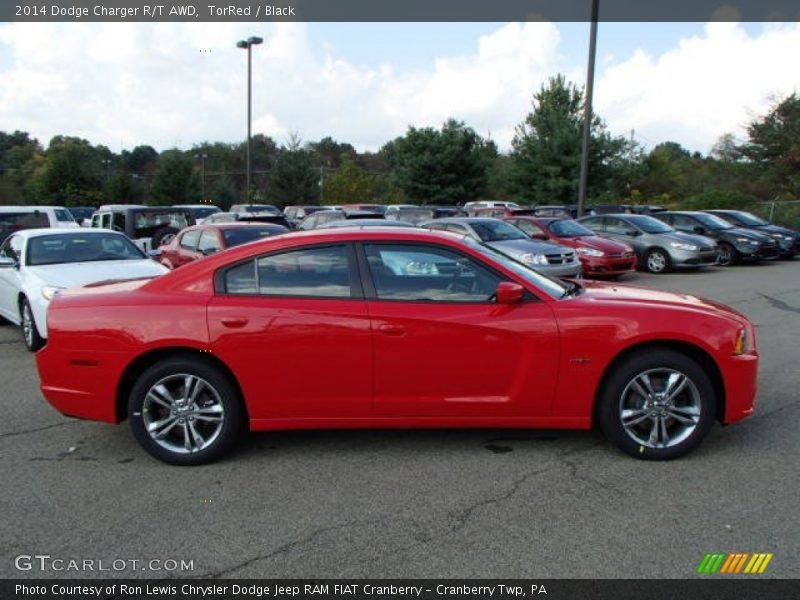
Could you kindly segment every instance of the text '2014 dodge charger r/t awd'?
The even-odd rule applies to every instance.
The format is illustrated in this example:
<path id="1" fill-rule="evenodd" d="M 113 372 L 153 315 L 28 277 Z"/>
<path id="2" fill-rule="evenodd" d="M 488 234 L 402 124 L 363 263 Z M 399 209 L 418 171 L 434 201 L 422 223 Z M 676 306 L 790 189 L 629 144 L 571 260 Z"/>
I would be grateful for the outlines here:
<path id="1" fill-rule="evenodd" d="M 550 278 L 471 237 L 415 229 L 368 228 L 320 230 L 270 238 L 214 255 L 153 280 L 98 285 L 57 295 L 49 310 L 50 343 L 36 355 L 43 394 L 65 415 L 114 423 L 127 418 L 139 443 L 156 458 L 176 464 L 199 464 L 221 456 L 245 430 L 273 430 L 327 428 L 590 428 L 596 423 L 621 450 L 646 460 L 680 457 L 700 443 L 715 420 L 731 424 L 753 413 L 758 359 L 754 328 L 744 316 L 725 306 L 698 297 L 596 282 L 578 283 Z M 314 363 L 316 377 L 297 377 L 297 365 Z"/>

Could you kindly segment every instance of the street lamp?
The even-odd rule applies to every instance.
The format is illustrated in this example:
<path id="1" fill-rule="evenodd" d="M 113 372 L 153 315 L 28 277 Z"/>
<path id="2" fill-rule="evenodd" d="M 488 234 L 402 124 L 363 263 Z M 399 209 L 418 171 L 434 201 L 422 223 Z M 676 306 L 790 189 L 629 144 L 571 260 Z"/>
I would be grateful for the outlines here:
<path id="1" fill-rule="evenodd" d="M 110 165 L 112 161 L 109 158 L 101 160 L 101 163 L 105 165 L 106 182 L 108 182 L 110 178 Z"/>
<path id="2" fill-rule="evenodd" d="M 201 160 L 201 183 L 201 201 L 205 201 L 205 163 L 209 156 L 205 153 L 195 154 L 195 158 Z"/>
<path id="3" fill-rule="evenodd" d="M 248 80 L 247 89 L 247 135 L 246 158 L 246 196 L 245 201 L 248 201 L 250 188 L 251 170 L 251 161 L 250 157 L 251 151 L 250 144 L 251 132 L 251 50 L 252 46 L 261 44 L 264 40 L 260 37 L 252 36 L 244 40 L 237 41 L 236 48 L 247 49 L 247 76 Z"/>
<path id="4" fill-rule="evenodd" d="M 597 31 L 599 7 L 599 0 L 592 0 L 589 51 L 587 70 L 587 81 L 585 91 L 583 135 L 578 199 L 577 216 L 582 217 L 586 201 L 588 173 L 588 159 L 591 131 L 593 86 L 595 65 Z"/>

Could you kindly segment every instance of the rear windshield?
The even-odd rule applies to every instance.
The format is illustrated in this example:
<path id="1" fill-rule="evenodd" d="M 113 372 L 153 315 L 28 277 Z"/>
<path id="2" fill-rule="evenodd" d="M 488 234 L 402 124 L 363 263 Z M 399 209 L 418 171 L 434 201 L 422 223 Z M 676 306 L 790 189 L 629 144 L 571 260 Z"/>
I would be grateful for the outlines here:
<path id="1" fill-rule="evenodd" d="M 189 221 L 185 212 L 136 212 L 132 215 L 134 227 L 134 234 L 136 238 L 148 238 L 153 236 L 155 232 L 164 227 L 171 227 L 180 230 L 192 224 Z"/>
<path id="2" fill-rule="evenodd" d="M 31 238 L 28 243 L 26 258 L 26 264 L 30 266 L 38 266 L 69 263 L 117 260 L 137 260 L 146 258 L 142 252 L 123 235 L 110 232 L 106 233 L 81 233 L 54 235 L 48 235 Z"/>
<path id="3" fill-rule="evenodd" d="M 90 219 L 95 211 L 95 209 L 90 207 L 72 207 L 68 209 L 70 213 L 74 219 Z"/>
<path id="4" fill-rule="evenodd" d="M 213 214 L 220 212 L 220 209 L 216 207 L 197 207 L 189 209 L 195 218 L 205 218 Z"/>
<path id="5" fill-rule="evenodd" d="M 64 209 L 55 209 L 54 212 L 57 222 L 74 222 L 73 216 L 68 210 Z"/>
<path id="6" fill-rule="evenodd" d="M 278 215 L 282 214 L 279 209 L 274 206 L 270 205 L 246 205 L 242 207 L 242 212 L 246 212 L 257 213 L 263 212 Z"/>
<path id="7" fill-rule="evenodd" d="M 0 212 L 0 243 L 7 237 L 19 230 L 35 228 L 48 228 L 50 225 L 47 215 L 39 211 L 32 211 L 26 212 L 23 211 L 19 212 Z"/>
<path id="8" fill-rule="evenodd" d="M 253 227 L 224 229 L 223 235 L 228 248 L 247 243 L 275 235 L 279 235 L 288 231 L 288 229 L 278 225 L 269 227 Z"/>

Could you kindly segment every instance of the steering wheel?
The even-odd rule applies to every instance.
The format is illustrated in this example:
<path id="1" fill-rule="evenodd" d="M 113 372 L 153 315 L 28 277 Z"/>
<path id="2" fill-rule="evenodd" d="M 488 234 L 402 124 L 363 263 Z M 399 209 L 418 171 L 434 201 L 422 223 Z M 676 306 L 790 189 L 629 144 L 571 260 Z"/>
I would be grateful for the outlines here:
<path id="1" fill-rule="evenodd" d="M 456 269 L 455 269 L 450 281 L 445 289 L 449 293 L 460 291 L 470 293 L 477 293 L 477 278 L 473 276 L 473 280 L 469 283 L 459 281 L 461 278 L 465 270 L 463 264 L 457 263 Z"/>

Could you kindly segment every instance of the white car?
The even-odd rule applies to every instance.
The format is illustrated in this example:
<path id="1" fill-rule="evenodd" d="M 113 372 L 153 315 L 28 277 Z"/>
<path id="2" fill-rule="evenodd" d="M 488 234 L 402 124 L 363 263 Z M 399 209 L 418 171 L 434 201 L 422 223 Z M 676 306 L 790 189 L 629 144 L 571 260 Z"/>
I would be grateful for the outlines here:
<path id="1" fill-rule="evenodd" d="M 123 234 L 103 229 L 30 229 L 13 233 L 0 247 L 0 316 L 22 327 L 24 343 L 29 350 L 36 351 L 46 343 L 47 335 L 46 311 L 52 298 L 66 288 L 107 280 L 118 280 L 154 277 L 169 272 L 166 267 L 150 259 Z"/>

